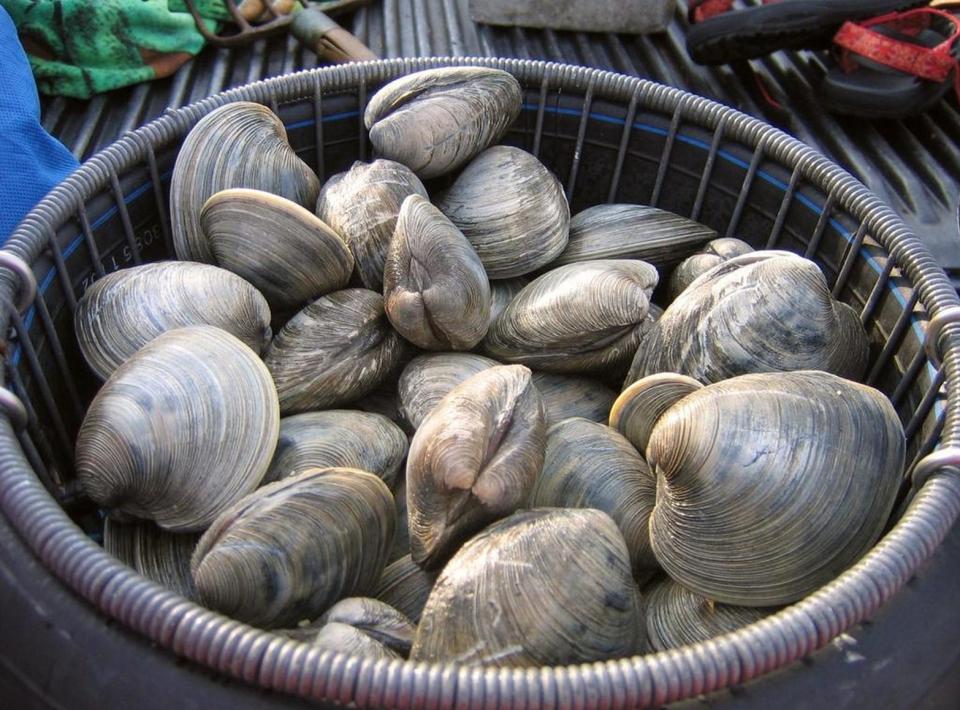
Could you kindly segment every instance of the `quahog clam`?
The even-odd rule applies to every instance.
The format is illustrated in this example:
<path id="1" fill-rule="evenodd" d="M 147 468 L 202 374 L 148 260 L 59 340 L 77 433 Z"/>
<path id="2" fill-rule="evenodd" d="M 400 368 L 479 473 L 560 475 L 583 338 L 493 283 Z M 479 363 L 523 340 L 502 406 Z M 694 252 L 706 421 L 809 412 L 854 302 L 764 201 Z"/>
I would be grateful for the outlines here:
<path id="1" fill-rule="evenodd" d="M 175 253 L 182 260 L 212 263 L 215 255 L 200 226 L 200 211 L 206 200 L 219 191 L 229 188 L 252 188 L 279 195 L 307 208 L 312 208 L 316 202 L 320 187 L 318 178 L 289 145 L 284 125 L 274 113 L 262 105 L 248 102 L 232 102 L 212 111 L 198 121 L 188 134 L 177 156 L 170 187 L 170 207 L 172 234 Z"/>
<path id="2" fill-rule="evenodd" d="M 277 630 L 276 633 L 298 640 L 319 649 L 346 654 L 352 656 L 361 656 L 376 659 L 394 659 L 401 658 L 400 654 L 363 631 L 348 624 L 337 622 L 331 622 L 318 625 L 312 625 L 291 629 Z"/>
<path id="3" fill-rule="evenodd" d="M 388 564 L 410 554 L 409 519 L 407 508 L 405 477 L 402 477 L 394 492 L 394 496 L 397 525 L 392 547 L 388 557 Z"/>
<path id="4" fill-rule="evenodd" d="M 681 397 L 655 421 L 646 448 L 647 461 L 657 476 L 657 500 L 650 522 L 651 543 L 657 560 L 673 579 L 711 600 L 743 606 L 775 606 L 798 600 L 837 576 L 865 553 L 883 530 L 894 503 L 904 466 L 905 440 L 899 419 L 889 400 L 879 391 L 818 370 L 744 375 L 704 387 Z"/>
<path id="5" fill-rule="evenodd" d="M 340 598 L 370 593 L 383 571 L 395 526 L 393 499 L 384 482 L 372 474 L 351 468 L 317 469 L 266 485 L 227 509 L 203 535 L 193 555 L 191 570 L 202 603 L 234 618 L 263 628 L 293 626 L 303 619 L 315 619 Z"/>
<path id="6" fill-rule="evenodd" d="M 568 375 L 563 375 L 533 371 L 533 382 L 541 396 L 543 402 L 546 425 L 550 426 L 570 417 L 579 417 L 598 422 L 605 422 L 611 407 L 617 396 L 615 392 L 601 383 L 590 378 Z"/>
<path id="7" fill-rule="evenodd" d="M 478 153 L 501 139 L 520 112 L 522 96 L 519 84 L 513 76 L 501 70 L 479 67 L 449 67 L 423 71 L 398 78 L 380 89 L 371 99 L 364 114 L 364 121 L 372 143 L 378 154 L 406 165 L 422 178 L 432 178 L 455 170 Z"/>
<path id="8" fill-rule="evenodd" d="M 400 376 L 398 387 L 401 413 L 406 421 L 416 430 L 431 411 L 451 390 L 477 373 L 500 364 L 496 361 L 486 357 L 470 353 L 431 353 L 417 356 L 405 367 Z"/>
<path id="9" fill-rule="evenodd" d="M 491 525 L 461 548 L 440 574 L 423 611 L 411 653 L 411 660 L 471 665 L 530 667 L 585 663 L 632 655 L 646 647 L 640 594 L 631 575 L 629 557 L 621 534 L 608 515 L 596 510 L 537 509 L 521 511 Z"/>
<path id="10" fill-rule="evenodd" d="M 355 259 L 357 273 L 365 287 L 378 292 L 382 291 L 383 270 L 389 244 L 394 232 L 401 205 L 408 196 L 416 194 L 426 198 L 428 194 L 424 186 L 414 173 L 404 165 L 388 160 L 376 160 L 371 163 L 355 162 L 349 171 L 333 175 L 323 186 L 316 204 L 316 215 L 345 239 Z"/>
<path id="11" fill-rule="evenodd" d="M 607 513 L 617 525 L 624 537 L 634 575 L 640 577 L 644 572 L 660 568 L 651 548 L 648 526 L 656 496 L 656 481 L 645 461 L 625 438 L 606 425 L 579 418 L 569 418 L 548 428 L 543 468 L 530 495 L 529 506 L 533 508 L 593 508 Z"/>
<path id="12" fill-rule="evenodd" d="M 708 384 L 746 373 L 811 369 L 822 370 L 855 380 L 863 374 L 869 354 L 867 335 L 852 307 L 833 299 L 823 275 L 815 263 L 787 252 L 761 251 L 727 260 L 701 276 L 670 305 L 639 345 L 625 384 L 658 372 L 676 372 Z"/>
<path id="13" fill-rule="evenodd" d="M 530 370 L 521 366 L 497 366 L 478 373 L 451 390 L 427 416 L 413 436 L 408 457 L 406 480 L 411 552 L 413 560 L 428 569 L 443 562 L 463 540 L 489 523 L 512 512 L 524 504 L 543 463 L 545 430 L 541 399 L 533 385 Z"/>
<path id="14" fill-rule="evenodd" d="M 392 489 L 397 485 L 408 448 L 407 437 L 400 428 L 384 416 L 367 412 L 350 410 L 329 410 L 318 412 L 310 412 L 286 417 L 280 420 L 278 441 L 273 459 L 262 483 L 268 483 L 314 468 L 343 467 L 363 470 L 377 475 Z"/>
<path id="15" fill-rule="evenodd" d="M 567 245 L 570 214 L 565 194 L 559 182 L 536 157 L 520 149 L 507 146 L 496 146 L 483 152 L 471 161 L 437 203 L 438 207 L 461 231 L 475 249 L 490 279 L 506 279 L 532 272 L 554 260 Z"/>
<path id="16" fill-rule="evenodd" d="M 267 345 L 271 336 L 269 306 L 261 294 L 245 280 L 226 270 L 211 265 L 186 262 L 163 261 L 122 269 L 106 275 L 88 288 L 78 302 L 74 318 L 74 326 L 80 348 L 91 369 L 102 379 L 109 377 L 115 369 L 147 343 L 162 333 L 176 328 L 195 325 L 216 326 L 234 335 L 259 355 Z"/>
<path id="17" fill-rule="evenodd" d="M 190 558 L 199 539 L 199 534 L 191 533 L 180 534 L 168 532 L 150 522 L 136 523 L 119 523 L 108 518 L 104 521 L 103 544 L 105 550 L 147 578 L 189 599 L 197 599 L 190 570 Z"/>
<path id="18" fill-rule="evenodd" d="M 412 560 L 411 555 L 407 555 L 390 563 L 386 568 L 376 586 L 373 596 L 401 612 L 415 624 L 419 623 L 422 611 L 436 580 L 437 573 L 424 570 Z"/>
<path id="19" fill-rule="evenodd" d="M 354 267 L 354 259 L 341 237 L 310 211 L 287 199 L 258 190 L 235 188 L 220 191 L 208 199 L 201 209 L 200 223 L 218 265 L 240 276 L 257 288 L 273 308 L 282 311 L 299 307 L 306 302 L 347 285 Z"/>
<path id="20" fill-rule="evenodd" d="M 403 337 L 420 348 L 430 350 L 469 350 L 482 340 L 488 328 L 491 298 L 489 282 L 480 259 L 462 233 L 435 207 L 424 197 L 412 195 L 403 202 L 387 255 L 383 276 L 385 309 L 390 322 Z"/>
<path id="21" fill-rule="evenodd" d="M 677 298 L 694 280 L 714 267 L 732 258 L 750 253 L 754 250 L 749 244 L 741 240 L 733 238 L 719 238 L 711 241 L 702 248 L 699 252 L 688 257 L 672 272 L 668 285 L 668 297 L 671 302 Z"/>
<path id="22" fill-rule="evenodd" d="M 504 279 L 490 282 L 491 294 L 490 327 L 492 325 L 509 303 L 530 281 L 527 277 L 517 277 L 512 279 Z"/>
<path id="23" fill-rule="evenodd" d="M 647 318 L 651 293 L 659 280 L 655 268 L 639 260 L 598 260 L 561 266 L 535 279 L 514 298 L 490 329 L 484 341 L 485 352 L 499 361 L 522 364 L 548 372 L 571 373 L 594 372 L 600 373 L 623 372 L 651 324 Z"/>
<path id="24" fill-rule="evenodd" d="M 345 289 L 320 298 L 297 313 L 278 333 L 264 355 L 264 360 L 274 379 L 283 415 L 338 406 L 359 398 L 375 389 L 385 379 L 401 360 L 405 346 L 401 338 L 391 327 L 384 313 L 383 300 L 379 294 L 363 289 Z"/>
<path id="25" fill-rule="evenodd" d="M 646 632 L 654 651 L 664 651 L 707 640 L 720 635 L 737 630 L 766 617 L 772 610 L 752 607 L 737 606 L 713 602 L 666 577 L 644 587 L 644 605 L 646 621 Z"/>
<path id="26" fill-rule="evenodd" d="M 702 384 L 690 377 L 673 373 L 659 373 L 644 378 L 630 385 L 619 395 L 610 410 L 609 426 L 624 436 L 636 449 L 644 457 L 652 429 L 662 415 L 680 399 L 688 394 L 703 388 Z"/>
<path id="27" fill-rule="evenodd" d="M 277 395 L 268 371 L 255 353 L 228 332 L 211 326 L 194 326 L 167 331 L 155 338 L 117 369 L 98 392 L 88 410 L 76 439 L 76 471 L 86 493 L 101 507 L 140 519 L 151 520 L 171 532 L 203 531 L 222 512 L 258 486 L 267 469 L 278 439 L 279 419 Z"/>
<path id="28" fill-rule="evenodd" d="M 320 619 L 321 623 L 342 623 L 354 627 L 397 652 L 405 656 L 409 654 L 416 628 L 406 616 L 386 603 L 376 599 L 365 597 L 349 597 L 341 600 L 328 609 Z"/>
<path id="29" fill-rule="evenodd" d="M 600 259 L 638 259 L 651 264 L 660 271 L 674 266 L 716 235 L 715 231 L 693 220 L 657 208 L 635 204 L 600 204 L 582 211 L 571 218 L 567 248 L 547 267 L 552 268 L 565 264 Z"/>

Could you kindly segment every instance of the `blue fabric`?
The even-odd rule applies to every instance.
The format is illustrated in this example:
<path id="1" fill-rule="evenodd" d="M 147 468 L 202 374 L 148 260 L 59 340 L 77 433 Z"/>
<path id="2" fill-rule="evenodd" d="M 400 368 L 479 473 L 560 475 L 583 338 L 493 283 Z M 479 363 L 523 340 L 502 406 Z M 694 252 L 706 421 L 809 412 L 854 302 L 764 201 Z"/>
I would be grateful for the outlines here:
<path id="1" fill-rule="evenodd" d="M 38 95 L 28 60 L 18 39 L 13 22 L 4 8 L 0 6 L 0 243 L 5 242 L 15 227 L 31 208 L 52 188 L 78 166 L 78 162 L 66 148 L 43 129 L 40 123 L 40 108 Z"/>

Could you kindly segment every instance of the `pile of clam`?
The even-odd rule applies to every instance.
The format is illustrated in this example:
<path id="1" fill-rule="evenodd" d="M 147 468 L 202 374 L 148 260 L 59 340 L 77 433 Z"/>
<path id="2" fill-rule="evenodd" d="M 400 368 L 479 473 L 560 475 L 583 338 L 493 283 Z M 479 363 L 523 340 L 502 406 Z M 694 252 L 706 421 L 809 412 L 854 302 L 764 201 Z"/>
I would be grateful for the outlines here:
<path id="1" fill-rule="evenodd" d="M 536 156 L 498 143 L 521 111 L 522 89 L 510 74 L 485 68 L 451 68 L 408 75 L 380 89 L 366 108 L 365 121 L 378 158 L 321 181 L 290 147 L 280 119 L 260 104 L 229 103 L 201 119 L 185 140 L 172 177 L 170 208 L 177 261 L 152 263 L 111 273 L 87 289 L 76 310 L 75 329 L 84 357 L 104 383 L 89 408 L 77 440 L 76 469 L 86 493 L 106 511 L 105 547 L 144 575 L 233 618 L 328 649 L 378 657 L 487 665 L 535 666 L 598 661 L 696 642 L 741 627 L 813 592 L 858 560 L 876 540 L 891 514 L 904 463 L 905 440 L 898 416 L 883 394 L 859 383 L 869 357 L 867 336 L 853 309 L 833 299 L 817 264 L 786 252 L 756 251 L 688 219 L 640 204 L 599 204 L 571 217 L 563 187 Z M 661 280 L 665 311 L 650 301 Z"/>

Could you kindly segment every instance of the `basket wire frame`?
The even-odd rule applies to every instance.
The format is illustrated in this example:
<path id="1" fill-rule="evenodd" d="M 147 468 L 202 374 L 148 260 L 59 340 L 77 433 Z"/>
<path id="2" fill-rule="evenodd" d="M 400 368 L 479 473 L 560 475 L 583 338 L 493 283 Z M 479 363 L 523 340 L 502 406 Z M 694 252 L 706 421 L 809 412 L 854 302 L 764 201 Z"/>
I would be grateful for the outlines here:
<path id="1" fill-rule="evenodd" d="M 136 574 L 103 551 L 63 512 L 79 499 L 75 484 L 63 475 L 83 408 L 80 392 L 69 391 L 66 404 L 57 400 L 31 338 L 37 320 L 61 380 L 70 381 L 71 371 L 45 299 L 47 287 L 58 286 L 71 313 L 77 298 L 55 230 L 71 219 L 78 224 L 94 275 L 106 273 L 84 202 L 105 190 L 112 194 L 135 264 L 141 259 L 118 176 L 135 166 L 146 167 L 165 245 L 170 248 L 170 229 L 155 149 L 177 142 L 201 116 L 227 101 L 250 100 L 276 108 L 292 100 L 309 100 L 314 110 L 315 169 L 324 176 L 324 97 L 351 89 L 358 93 L 358 159 L 370 154 L 362 118 L 369 91 L 402 73 L 443 65 L 487 65 L 511 71 L 531 90 L 538 88 L 531 151 L 539 156 L 544 146 L 547 107 L 552 97 L 565 91 L 583 96 L 574 149 L 564 184 L 568 197 L 576 190 L 594 100 L 604 97 L 628 103 L 618 152 L 606 191 L 609 202 L 618 199 L 636 115 L 641 107 L 670 116 L 648 205 L 661 204 L 671 161 L 684 127 L 693 125 L 713 131 L 691 214 L 701 214 L 721 150 L 728 140 L 754 146 L 728 222 L 720 233 L 736 235 L 765 160 L 792 168 L 765 247 L 780 247 L 789 215 L 805 187 L 817 187 L 824 197 L 821 214 L 803 249 L 814 256 L 831 220 L 841 213 L 857 223 L 833 275 L 832 293 L 842 296 L 870 244 L 886 250 L 888 256 L 861 308 L 861 320 L 871 326 L 897 280 L 913 284 L 867 378 L 877 383 L 919 322 L 960 306 L 952 286 L 925 249 L 892 212 L 845 172 L 793 139 L 759 121 L 712 102 L 650 82 L 595 70 L 521 60 L 444 58 L 380 61 L 312 71 L 242 87 L 172 112 L 127 136 L 91 159 L 39 204 L 12 236 L 6 249 L 29 264 L 49 260 L 52 276 L 45 275 L 31 312 L 22 317 L 13 303 L 19 285 L 12 273 L 0 269 L 0 302 L 5 305 L 14 332 L 6 351 L 5 381 L 21 400 L 28 424 L 18 432 L 0 417 L 0 507 L 37 555 L 58 577 L 102 611 L 172 651 L 229 676 L 296 695 L 370 707 L 450 707 L 457 705 L 500 707 L 543 707 L 569 703 L 616 707 L 652 706 L 683 699 L 744 682 L 811 653 L 869 615 L 900 588 L 942 540 L 960 512 L 960 481 L 953 466 L 960 464 L 960 408 L 956 386 L 960 356 L 960 322 L 943 322 L 931 349 L 917 348 L 889 396 L 901 412 L 924 483 L 912 494 L 905 483 L 902 519 L 859 563 L 813 595 L 752 626 L 700 644 L 658 654 L 580 666 L 531 669 L 485 669 L 365 659 L 316 649 L 245 625 L 198 606 Z M 904 416 L 910 392 L 923 393 Z"/>

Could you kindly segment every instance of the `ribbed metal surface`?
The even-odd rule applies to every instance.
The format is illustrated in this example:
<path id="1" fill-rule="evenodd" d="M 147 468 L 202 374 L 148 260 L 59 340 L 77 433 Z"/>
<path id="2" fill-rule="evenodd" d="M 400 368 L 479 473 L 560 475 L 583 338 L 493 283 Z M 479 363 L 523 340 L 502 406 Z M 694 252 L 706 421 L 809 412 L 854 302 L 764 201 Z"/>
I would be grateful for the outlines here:
<path id="1" fill-rule="evenodd" d="M 370 6 L 341 21 L 382 57 L 447 56 L 497 56 L 547 60 L 590 66 L 651 79 L 709 97 L 778 125 L 848 169 L 897 211 L 930 249 L 956 285 L 960 285 L 960 232 L 957 217 L 960 188 L 960 114 L 952 98 L 925 115 L 906 121 L 867 121 L 830 116 L 816 103 L 815 89 L 828 57 L 808 52 L 780 52 L 752 63 L 753 70 L 785 110 L 780 112 L 763 100 L 747 66 L 707 68 L 692 63 L 685 52 L 686 1 L 679 0 L 675 19 L 666 33 L 649 36 L 555 32 L 476 25 L 469 18 L 468 0 L 373 0 Z M 44 101 L 43 124 L 83 160 L 124 134 L 160 114 L 168 107 L 177 108 L 224 89 L 318 65 L 316 56 L 287 35 L 238 50 L 208 49 L 171 78 L 99 96 L 88 102 L 58 98 Z"/>

